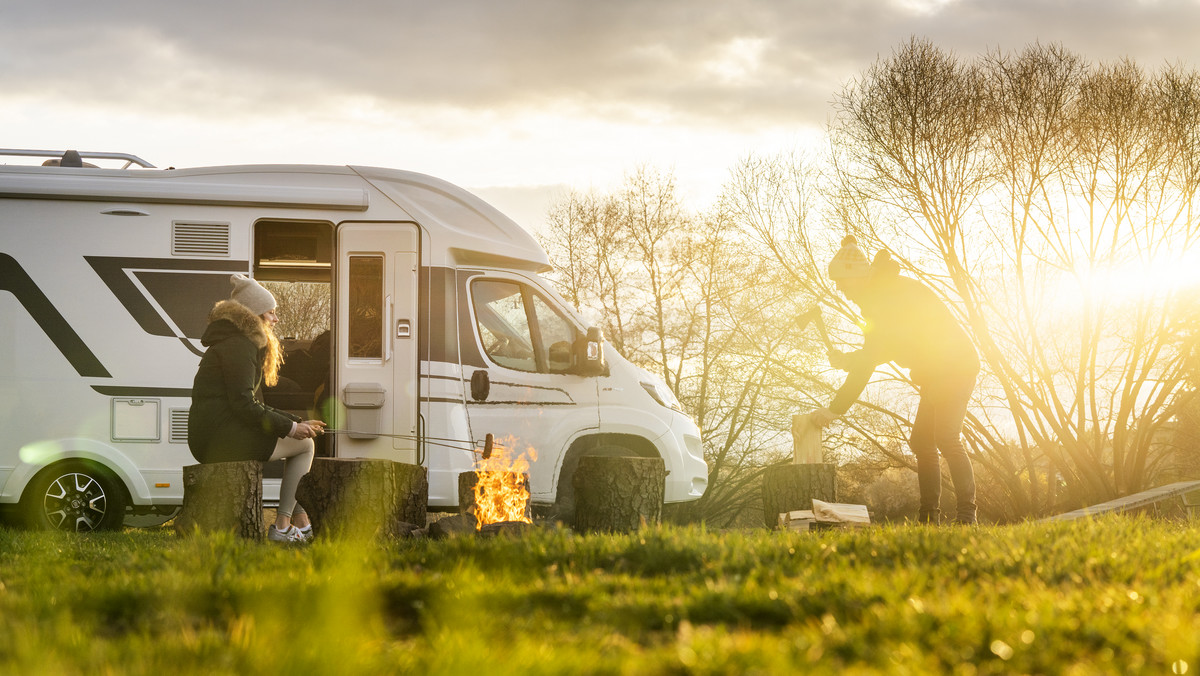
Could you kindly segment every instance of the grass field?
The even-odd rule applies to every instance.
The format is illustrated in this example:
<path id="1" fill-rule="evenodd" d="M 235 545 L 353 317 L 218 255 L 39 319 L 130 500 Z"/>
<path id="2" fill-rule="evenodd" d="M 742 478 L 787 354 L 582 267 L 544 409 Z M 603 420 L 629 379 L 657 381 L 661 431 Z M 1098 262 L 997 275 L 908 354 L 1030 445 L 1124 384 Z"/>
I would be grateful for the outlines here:
<path id="1" fill-rule="evenodd" d="M 1200 666 L 1200 526 L 1140 519 L 1108 518 L 1090 522 L 965 529 L 898 526 L 814 533 L 726 532 L 664 528 L 627 536 L 582 536 L 551 530 L 522 537 L 385 543 L 319 542 L 304 548 L 283 548 L 220 537 L 179 538 L 165 530 L 84 536 L 0 530 L 0 673 L 156 673 L 338 674 L 349 673 L 517 674 L 564 673 L 633 674 L 830 673 L 1196 673 Z"/>

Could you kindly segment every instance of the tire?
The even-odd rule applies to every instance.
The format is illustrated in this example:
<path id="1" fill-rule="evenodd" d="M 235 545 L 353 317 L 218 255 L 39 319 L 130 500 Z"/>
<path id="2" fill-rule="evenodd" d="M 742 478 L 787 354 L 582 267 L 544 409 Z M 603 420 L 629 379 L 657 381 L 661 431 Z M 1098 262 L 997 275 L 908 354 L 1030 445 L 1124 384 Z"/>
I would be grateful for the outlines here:
<path id="1" fill-rule="evenodd" d="M 592 448 L 587 448 L 566 459 L 558 483 L 556 494 L 556 499 L 550 511 L 550 517 L 567 525 L 573 525 L 575 513 L 575 497 L 573 479 L 575 472 L 578 467 L 580 458 L 587 456 L 622 457 L 629 456 L 638 456 L 639 454 L 624 446 L 617 444 L 602 444 Z"/>
<path id="2" fill-rule="evenodd" d="M 124 520 L 127 499 L 121 482 L 109 471 L 97 464 L 79 460 L 67 460 L 53 465 L 39 472 L 26 488 L 20 505 L 27 525 L 34 530 L 59 530 L 71 532 L 87 532 L 119 529 Z"/>

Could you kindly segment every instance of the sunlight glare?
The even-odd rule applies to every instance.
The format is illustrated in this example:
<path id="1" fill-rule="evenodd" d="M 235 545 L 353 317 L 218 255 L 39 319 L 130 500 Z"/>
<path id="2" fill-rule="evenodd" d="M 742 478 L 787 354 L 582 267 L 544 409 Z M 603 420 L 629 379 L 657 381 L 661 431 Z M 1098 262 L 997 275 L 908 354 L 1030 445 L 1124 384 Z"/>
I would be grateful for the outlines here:
<path id="1" fill-rule="evenodd" d="M 1200 260 L 1178 258 L 1147 261 L 1132 261 L 1118 266 L 1094 267 L 1080 265 L 1072 272 L 1060 273 L 1055 296 L 1061 304 L 1081 303 L 1086 300 L 1107 302 L 1118 304 L 1163 298 L 1200 285 Z"/>

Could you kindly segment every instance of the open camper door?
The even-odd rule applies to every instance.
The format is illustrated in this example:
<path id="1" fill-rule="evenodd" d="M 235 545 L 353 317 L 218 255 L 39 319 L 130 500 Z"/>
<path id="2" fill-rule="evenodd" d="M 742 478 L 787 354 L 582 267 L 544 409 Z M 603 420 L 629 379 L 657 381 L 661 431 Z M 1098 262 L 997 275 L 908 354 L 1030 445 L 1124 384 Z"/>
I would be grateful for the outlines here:
<path id="1" fill-rule="evenodd" d="M 413 223 L 368 223 L 346 222 L 339 225 L 337 235 L 338 258 L 336 292 L 336 395 L 339 413 L 332 423 L 345 432 L 337 435 L 337 455 L 341 457 L 374 457 L 415 464 L 418 460 L 418 351 L 417 347 L 419 228 Z"/>

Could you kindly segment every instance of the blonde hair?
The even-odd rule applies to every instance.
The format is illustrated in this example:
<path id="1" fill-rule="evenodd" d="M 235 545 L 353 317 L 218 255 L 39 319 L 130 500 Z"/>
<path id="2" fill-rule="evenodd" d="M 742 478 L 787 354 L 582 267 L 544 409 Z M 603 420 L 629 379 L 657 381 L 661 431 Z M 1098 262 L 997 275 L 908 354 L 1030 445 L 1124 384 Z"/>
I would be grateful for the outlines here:
<path id="1" fill-rule="evenodd" d="M 260 317 L 263 324 L 267 340 L 266 351 L 263 366 L 264 384 L 269 387 L 277 386 L 279 379 L 279 371 L 284 362 L 284 357 L 282 345 L 267 320 Z"/>

